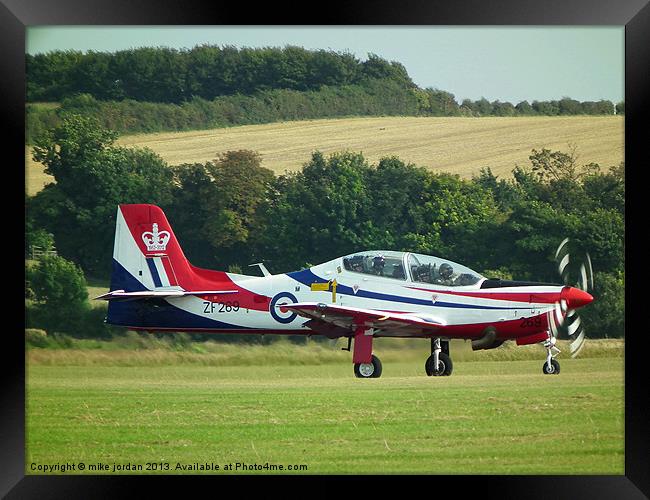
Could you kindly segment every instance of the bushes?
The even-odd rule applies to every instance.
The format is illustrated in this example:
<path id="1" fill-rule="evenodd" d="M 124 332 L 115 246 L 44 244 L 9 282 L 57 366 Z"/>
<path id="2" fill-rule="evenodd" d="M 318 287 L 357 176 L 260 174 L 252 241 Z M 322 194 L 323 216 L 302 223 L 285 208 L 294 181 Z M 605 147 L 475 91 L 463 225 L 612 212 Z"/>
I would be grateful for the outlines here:
<path id="1" fill-rule="evenodd" d="M 100 305 L 93 307 L 89 304 L 85 277 L 79 266 L 59 256 L 46 256 L 28 266 L 26 275 L 29 298 L 26 305 L 27 342 L 31 345 L 62 343 L 55 338 L 51 341 L 45 332 L 55 332 L 64 333 L 79 337 L 110 338 L 113 329 L 104 323 L 106 312 L 106 305 Z"/>
<path id="2" fill-rule="evenodd" d="M 625 333 L 625 277 L 623 272 L 610 273 L 594 272 L 594 288 L 593 295 L 595 299 L 593 303 L 579 312 L 587 325 L 587 336 L 591 338 L 595 334 L 600 337 L 623 337 Z"/>
<path id="3" fill-rule="evenodd" d="M 165 205 L 171 200 L 171 172 L 164 161 L 150 150 L 137 148 L 120 148 L 112 145 L 116 136 L 114 132 L 104 128 L 92 117 L 67 114 L 63 119 L 61 125 L 40 138 L 34 148 L 34 159 L 43 163 L 47 173 L 54 176 L 56 183 L 49 184 L 41 191 L 27 200 L 28 220 L 37 221 L 40 227 L 55 235 L 58 253 L 81 265 L 86 272 L 98 277 L 104 276 L 109 272 L 113 245 L 113 232 L 102 228 L 114 228 L 117 205 L 121 203 L 151 203 Z"/>
<path id="4" fill-rule="evenodd" d="M 26 104 L 26 144 L 34 144 L 36 138 L 42 135 L 46 131 L 54 128 L 61 122 L 57 110 L 57 106 L 37 104 Z"/>
<path id="5" fill-rule="evenodd" d="M 36 139 L 44 133 L 60 125 L 65 114 L 77 114 L 94 118 L 105 128 L 124 134 L 196 130 L 287 121 L 356 116 L 510 116 L 589 114 L 613 114 L 614 104 L 608 102 L 584 103 L 587 107 L 580 106 L 575 113 L 568 113 L 575 108 L 567 108 L 561 112 L 554 102 L 534 102 L 532 106 L 525 102 L 514 107 L 509 103 L 466 100 L 460 108 L 450 93 L 434 90 L 406 89 L 391 81 L 378 80 L 367 82 L 363 85 L 352 85 L 337 87 L 323 87 L 319 90 L 301 91 L 286 89 L 263 90 L 253 95 L 238 94 L 218 97 L 210 101 L 197 97 L 179 104 L 145 102 L 126 99 L 121 101 L 100 101 L 87 94 L 66 98 L 59 107 L 27 105 L 27 144 L 34 144 Z"/>
<path id="6" fill-rule="evenodd" d="M 47 333 L 45 330 L 32 328 L 26 328 L 25 333 L 25 339 L 27 344 L 34 347 L 48 347 L 48 342 Z"/>
<path id="7" fill-rule="evenodd" d="M 40 304 L 46 304 L 52 309 L 48 314 L 55 320 L 68 315 L 69 311 L 75 311 L 81 308 L 86 304 L 87 298 L 86 282 L 82 270 L 75 264 L 59 256 L 45 256 L 35 265 L 27 268 L 27 278 L 36 302 Z"/>
<path id="8" fill-rule="evenodd" d="M 133 100 L 111 101 L 99 101 L 87 93 L 64 99 L 57 111 L 46 107 L 28 106 L 27 140 L 31 145 L 38 136 L 60 124 L 63 117 L 69 114 L 77 114 L 94 118 L 103 127 L 123 134 L 194 130 L 285 121 L 349 116 L 388 115 L 416 115 L 418 107 L 416 94 L 390 81 L 369 81 L 365 86 L 351 85 L 340 87 L 323 87 L 319 90 L 301 92 L 287 89 L 276 89 L 261 91 L 251 96 L 239 94 L 218 97 L 211 101 L 196 97 L 181 104 L 142 102 Z"/>
<path id="9" fill-rule="evenodd" d="M 29 345 L 40 347 L 63 346 L 66 342 L 59 336 L 63 334 L 76 338 L 110 339 L 117 332 L 122 330 L 103 323 L 106 316 L 106 304 L 92 305 L 86 302 L 74 308 L 68 307 L 65 314 L 52 314 L 53 307 L 48 304 L 27 303 L 25 311 L 26 315 L 26 327 L 29 332 L 26 339 Z M 43 332 L 42 336 L 39 332 Z"/>

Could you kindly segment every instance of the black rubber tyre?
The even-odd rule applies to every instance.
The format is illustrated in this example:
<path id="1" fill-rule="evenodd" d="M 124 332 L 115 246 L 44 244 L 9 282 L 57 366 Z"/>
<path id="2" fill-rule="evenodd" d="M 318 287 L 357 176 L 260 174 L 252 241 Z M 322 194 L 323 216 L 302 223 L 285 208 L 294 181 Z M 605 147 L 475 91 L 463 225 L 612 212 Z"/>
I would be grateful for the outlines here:
<path id="1" fill-rule="evenodd" d="M 436 373 L 434 367 L 434 355 L 432 354 L 427 360 L 425 364 L 425 370 L 428 376 L 448 376 L 452 374 L 453 368 L 453 364 L 451 359 L 448 355 L 443 352 L 439 352 L 439 371 L 440 372 Z"/>
<path id="2" fill-rule="evenodd" d="M 380 378 L 382 371 L 382 366 L 381 362 L 378 357 L 372 354 L 371 362 L 362 366 L 362 364 L 354 364 L 354 373 L 357 378 Z M 366 365 L 372 365 L 372 370 L 369 369 L 370 367 Z"/>
<path id="3" fill-rule="evenodd" d="M 556 374 L 556 375 L 560 373 L 560 365 L 558 361 L 554 359 L 551 359 L 551 363 L 550 361 L 551 366 L 546 362 L 544 363 L 543 368 L 543 373 L 548 375 L 552 374 Z"/>

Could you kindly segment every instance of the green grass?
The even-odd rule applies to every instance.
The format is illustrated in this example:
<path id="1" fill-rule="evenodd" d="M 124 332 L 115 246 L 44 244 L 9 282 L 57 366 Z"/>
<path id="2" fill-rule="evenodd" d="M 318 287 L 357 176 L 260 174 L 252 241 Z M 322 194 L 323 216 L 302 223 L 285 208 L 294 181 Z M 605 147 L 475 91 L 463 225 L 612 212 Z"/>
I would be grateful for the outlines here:
<path id="1" fill-rule="evenodd" d="M 129 331 L 110 340 L 90 339 L 77 339 L 64 335 L 48 335 L 46 341 L 37 343 L 35 348 L 30 345 L 29 361 L 37 365 L 95 366 L 166 366 L 183 364 L 213 366 L 300 365 L 315 365 L 349 362 L 349 353 L 340 349 L 348 344 L 345 339 L 331 340 L 323 342 L 309 340 L 304 344 L 296 344 L 281 336 L 276 336 L 270 345 L 225 343 L 212 340 L 202 342 L 192 341 L 189 335 L 176 333 L 159 337 L 151 334 Z M 517 346 L 514 342 L 507 342 L 497 349 L 472 352 L 470 343 L 460 340 L 451 340 L 451 349 L 454 361 L 493 361 L 542 360 L 545 356 L 545 349 L 540 345 Z M 430 353 L 430 341 L 422 339 L 401 339 L 379 338 L 374 341 L 374 351 L 385 362 L 422 362 Z M 624 339 L 588 339 L 581 353 L 582 358 L 622 358 L 624 354 Z M 562 351 L 561 359 L 569 353 L 568 341 L 560 340 L 557 344 Z"/>
<path id="2" fill-rule="evenodd" d="M 127 464 L 170 463 L 169 473 L 175 473 L 176 463 L 255 464 L 306 464 L 308 474 L 422 473 L 451 474 L 624 474 L 623 357 L 562 359 L 562 374 L 549 377 L 541 373 L 542 359 L 511 361 L 455 361 L 452 377 L 426 377 L 423 370 L 424 358 L 406 362 L 387 351 L 382 357 L 384 372 L 380 379 L 363 380 L 354 378 L 348 352 L 343 359 L 310 365 L 292 363 L 291 359 L 267 365 L 209 366 L 191 363 L 160 366 L 114 366 L 109 362 L 85 366 L 42 364 L 32 358 L 29 351 L 27 367 L 26 474 L 33 474 L 30 464 L 86 463 Z"/>
<path id="3" fill-rule="evenodd" d="M 27 104 L 37 109 L 43 109 L 41 110 L 49 109 L 53 110 L 58 108 L 62 105 L 58 102 L 32 102 Z"/>
<path id="4" fill-rule="evenodd" d="M 86 279 L 88 295 L 88 298 L 92 307 L 105 306 L 106 303 L 103 301 L 97 301 L 91 300 L 98 296 L 109 292 L 109 283 L 105 280 L 95 278 L 86 276 Z"/>

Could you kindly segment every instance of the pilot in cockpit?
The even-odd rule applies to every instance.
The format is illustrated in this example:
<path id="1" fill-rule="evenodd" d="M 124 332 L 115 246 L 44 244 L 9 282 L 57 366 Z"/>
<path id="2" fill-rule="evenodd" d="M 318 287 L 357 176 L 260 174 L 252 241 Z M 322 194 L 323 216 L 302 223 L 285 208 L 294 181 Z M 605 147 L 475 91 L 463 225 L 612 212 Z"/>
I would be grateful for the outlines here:
<path id="1" fill-rule="evenodd" d="M 372 272 L 377 275 L 383 276 L 384 269 L 385 265 L 385 260 L 383 256 L 384 255 L 376 255 L 372 260 Z"/>
<path id="2" fill-rule="evenodd" d="M 439 266 L 438 275 L 434 278 L 432 282 L 436 284 L 439 284 L 447 286 L 451 286 L 454 284 L 453 273 L 453 268 L 449 263 L 444 263 Z"/>
<path id="3" fill-rule="evenodd" d="M 414 272 L 415 280 L 421 282 L 430 283 L 432 282 L 432 278 L 435 272 L 435 263 L 433 266 L 430 264 L 423 264 L 416 267 Z"/>

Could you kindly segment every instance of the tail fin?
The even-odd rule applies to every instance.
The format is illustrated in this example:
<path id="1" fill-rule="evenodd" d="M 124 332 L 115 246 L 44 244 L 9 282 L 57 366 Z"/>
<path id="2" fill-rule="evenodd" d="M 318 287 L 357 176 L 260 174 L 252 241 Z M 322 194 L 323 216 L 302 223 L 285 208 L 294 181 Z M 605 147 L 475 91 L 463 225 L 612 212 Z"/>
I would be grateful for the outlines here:
<path id="1" fill-rule="evenodd" d="M 131 204 L 118 206 L 113 255 L 113 270 L 111 280 L 111 290 L 139 291 L 162 289 L 187 289 L 192 287 L 194 281 L 192 267 L 185 256 L 163 211 L 155 205 L 143 204 Z"/>
<path id="2" fill-rule="evenodd" d="M 238 289 L 224 272 L 201 269 L 191 265 L 185 256 L 163 211 L 155 205 L 141 204 L 131 204 L 118 206 L 116 224 L 110 292 L 96 298 L 110 301 L 106 321 L 114 325 L 149 329 L 155 327 L 169 328 L 197 320 L 193 316 L 172 307 L 165 299 L 193 295 L 238 293 Z"/>

